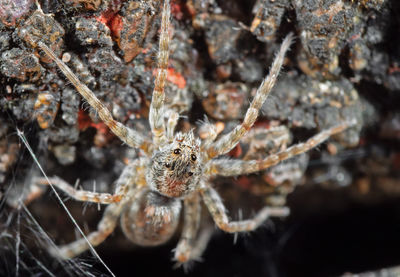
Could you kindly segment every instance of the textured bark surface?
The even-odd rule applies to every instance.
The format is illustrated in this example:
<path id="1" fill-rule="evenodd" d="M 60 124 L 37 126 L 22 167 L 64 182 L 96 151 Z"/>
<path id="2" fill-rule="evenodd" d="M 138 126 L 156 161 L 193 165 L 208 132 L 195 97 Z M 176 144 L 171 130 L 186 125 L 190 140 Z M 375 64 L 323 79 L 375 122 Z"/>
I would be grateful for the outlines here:
<path id="1" fill-rule="evenodd" d="M 186 116 L 179 121 L 179 130 L 188 131 L 207 116 L 222 134 L 232 130 L 243 118 L 251 98 L 265 75 L 282 39 L 290 32 L 294 32 L 296 40 L 285 62 L 285 69 L 271 95 L 262 108 L 262 114 L 251 131 L 228 156 L 248 160 L 262 158 L 310 137 L 344 120 L 357 119 L 357 126 L 336 136 L 318 148 L 264 172 L 233 178 L 218 178 L 213 181 L 233 219 L 237 219 L 243 210 L 244 219 L 264 205 L 289 205 L 292 214 L 286 219 L 269 221 L 255 232 L 238 236 L 236 245 L 232 236 L 216 230 L 201 262 L 195 263 L 188 276 L 335 276 L 350 272 L 363 272 L 400 264 L 400 77 L 400 4 L 394 0 L 333 1 L 267 0 L 252 1 L 172 0 L 171 42 L 166 91 L 166 106 Z M 59 262 L 48 255 L 40 226 L 56 244 L 71 242 L 77 237 L 74 227 L 52 192 L 44 187 L 31 187 L 32 178 L 41 174 L 16 131 L 23 131 L 39 162 L 49 176 L 58 176 L 73 184 L 79 179 L 82 188 L 98 191 L 113 192 L 113 184 L 128 161 L 139 154 L 120 142 L 96 116 L 45 54 L 35 47 L 39 40 L 45 42 L 77 75 L 111 111 L 115 119 L 147 135 L 149 131 L 148 112 L 154 81 L 160 19 L 160 1 L 80 0 L 40 1 L 42 13 L 31 0 L 0 1 L 0 258 L 0 276 L 48 276 L 50 272 L 56 276 L 107 275 L 107 271 L 88 253 L 72 262 Z M 182 269 L 173 269 L 172 257 L 179 233 L 164 246 L 153 248 L 139 248 L 129 242 L 119 229 L 97 249 L 104 261 L 117 276 L 147 275 L 185 276 Z M 104 209 L 70 200 L 65 203 L 85 232 L 94 231 Z M 211 224 L 211 220 L 204 211 L 201 225 Z M 35 39 L 27 40 L 27 32 Z"/>

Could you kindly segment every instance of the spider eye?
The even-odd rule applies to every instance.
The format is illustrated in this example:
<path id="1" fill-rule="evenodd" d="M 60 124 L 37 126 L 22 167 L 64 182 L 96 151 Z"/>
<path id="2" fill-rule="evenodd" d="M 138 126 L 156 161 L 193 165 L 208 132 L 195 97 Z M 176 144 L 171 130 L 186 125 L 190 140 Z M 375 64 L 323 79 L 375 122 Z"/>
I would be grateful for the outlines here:
<path id="1" fill-rule="evenodd" d="M 196 161 L 197 158 L 195 154 L 192 154 L 191 157 L 192 161 Z"/>
<path id="2" fill-rule="evenodd" d="M 181 150 L 178 148 L 174 150 L 174 154 L 181 154 Z"/>
<path id="3" fill-rule="evenodd" d="M 165 163 L 165 167 L 170 168 L 171 164 L 170 166 L 170 163 Z"/>
<path id="4" fill-rule="evenodd" d="M 188 175 L 191 176 L 193 175 L 193 172 L 189 172 Z"/>

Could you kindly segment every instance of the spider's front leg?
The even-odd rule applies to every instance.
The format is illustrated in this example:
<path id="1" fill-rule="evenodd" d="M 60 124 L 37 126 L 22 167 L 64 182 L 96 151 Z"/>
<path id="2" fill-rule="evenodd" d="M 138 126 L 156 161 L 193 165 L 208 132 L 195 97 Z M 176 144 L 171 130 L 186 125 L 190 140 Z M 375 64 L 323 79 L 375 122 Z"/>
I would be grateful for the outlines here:
<path id="1" fill-rule="evenodd" d="M 117 136 L 125 143 L 134 148 L 139 148 L 143 150 L 147 153 L 149 152 L 150 143 L 145 137 L 135 130 L 129 128 L 114 119 L 110 111 L 106 107 L 94 94 L 85 84 L 81 83 L 78 78 L 64 62 L 60 60 L 48 46 L 41 42 L 40 41 L 37 45 L 56 63 L 59 68 L 67 78 L 75 87 L 79 93 L 83 96 L 90 105 L 99 115 L 101 119 L 110 129 L 113 133 Z M 33 46 L 36 43 L 32 42 Z"/>
<path id="2" fill-rule="evenodd" d="M 344 122 L 329 129 L 323 131 L 312 137 L 303 143 L 296 144 L 286 149 L 275 154 L 270 155 L 262 160 L 249 160 L 249 161 L 225 159 L 218 159 L 210 161 L 205 171 L 205 174 L 209 175 L 232 176 L 254 173 L 266 169 L 292 157 L 306 152 L 320 144 L 329 138 L 329 137 L 344 131 L 348 128 L 356 125 L 356 121 L 351 122 Z"/>
<path id="3" fill-rule="evenodd" d="M 172 110 L 171 109 L 169 116 L 167 126 L 167 139 L 169 140 L 173 140 L 174 138 L 174 132 L 179 120 L 179 114 L 176 112 Z"/>
<path id="4" fill-rule="evenodd" d="M 38 36 L 42 30 L 34 29 L 31 34 L 26 29 L 22 28 L 20 34 L 24 39 L 29 41 L 29 45 L 36 48 L 37 47 L 46 53 L 46 55 L 50 57 L 52 61 L 56 63 L 58 67 L 69 81 L 74 85 L 76 89 L 81 95 L 99 115 L 101 119 L 110 129 L 118 137 L 125 143 L 134 148 L 140 148 L 147 153 L 149 152 L 150 142 L 142 135 L 138 132 L 127 127 L 114 119 L 111 112 L 107 108 L 86 85 L 82 83 L 66 64 L 58 58 L 54 52 L 44 43 L 38 39 Z M 38 12 L 45 16 L 39 8 Z"/>
<path id="5" fill-rule="evenodd" d="M 272 216 L 277 217 L 283 217 L 289 215 L 289 209 L 285 207 L 282 208 L 278 207 L 265 207 L 258 212 L 254 218 L 246 220 L 234 221 L 229 220 L 227 214 L 226 210 L 219 195 L 210 185 L 206 184 L 202 184 L 200 191 L 204 201 L 214 220 L 218 227 L 222 230 L 226 232 L 232 233 L 241 232 L 245 232 L 254 230 L 262 224 L 267 218 Z"/>
<path id="6" fill-rule="evenodd" d="M 49 185 L 49 181 L 54 186 L 66 193 L 77 201 L 91 202 L 103 204 L 107 204 L 119 202 L 124 198 L 130 187 L 133 187 L 137 174 L 135 174 L 141 167 L 141 161 L 137 161 L 132 163 L 125 167 L 121 175 L 117 181 L 115 193 L 114 194 L 106 193 L 101 193 L 90 191 L 82 190 L 78 190 L 63 180 L 58 177 L 54 177 L 47 179 L 43 177 L 36 178 L 34 182 L 36 184 L 45 185 Z"/>
<path id="7" fill-rule="evenodd" d="M 255 96 L 250 105 L 245 115 L 243 122 L 233 130 L 216 141 L 207 148 L 207 155 L 209 160 L 216 157 L 227 153 L 234 148 L 241 138 L 251 129 L 257 118 L 261 107 L 267 98 L 276 81 L 284 60 L 285 54 L 289 47 L 292 41 L 292 34 L 289 34 L 284 40 L 279 51 L 276 56 L 269 73 L 258 89 Z"/>
<path id="8" fill-rule="evenodd" d="M 166 136 L 165 133 L 164 110 L 164 100 L 165 98 L 164 89 L 167 76 L 167 70 L 169 54 L 169 40 L 170 40 L 168 32 L 170 20 L 170 7 L 169 0 L 164 0 L 162 15 L 161 32 L 160 31 L 159 49 L 157 59 L 157 74 L 155 80 L 155 84 L 152 97 L 149 114 L 149 121 L 150 125 L 154 138 L 154 142 L 158 145 L 165 140 Z"/>

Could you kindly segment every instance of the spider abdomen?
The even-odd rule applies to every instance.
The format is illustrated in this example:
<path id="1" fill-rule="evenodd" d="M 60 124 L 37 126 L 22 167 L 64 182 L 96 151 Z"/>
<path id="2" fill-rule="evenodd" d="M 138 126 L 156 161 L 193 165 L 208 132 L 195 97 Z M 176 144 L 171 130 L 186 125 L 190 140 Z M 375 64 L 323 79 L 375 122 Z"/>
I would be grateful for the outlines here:
<path id="1" fill-rule="evenodd" d="M 181 200 L 174 198 L 170 198 L 160 195 L 159 193 L 147 190 L 143 192 L 138 201 L 132 203 L 123 213 L 121 217 L 121 225 L 124 233 L 133 243 L 143 246 L 154 246 L 162 244 L 168 241 L 174 233 L 178 224 L 181 207 Z"/>

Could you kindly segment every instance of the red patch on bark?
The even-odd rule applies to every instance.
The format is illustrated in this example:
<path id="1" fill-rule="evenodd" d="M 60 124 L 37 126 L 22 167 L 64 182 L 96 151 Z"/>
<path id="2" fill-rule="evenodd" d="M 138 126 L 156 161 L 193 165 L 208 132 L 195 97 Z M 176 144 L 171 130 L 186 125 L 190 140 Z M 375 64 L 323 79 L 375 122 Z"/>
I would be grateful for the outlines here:
<path id="1" fill-rule="evenodd" d="M 78 117 L 78 128 L 83 131 L 90 127 L 92 127 L 96 129 L 99 132 L 103 134 L 107 134 L 110 133 L 110 132 L 107 126 L 103 122 L 95 123 L 93 122 L 89 116 L 83 110 L 79 110 Z"/>
<path id="2" fill-rule="evenodd" d="M 93 122 L 92 121 L 88 115 L 82 110 L 79 110 L 78 115 L 78 126 L 79 130 L 83 130 L 83 131 L 90 127 Z"/>
<path id="3" fill-rule="evenodd" d="M 178 87 L 182 89 L 185 88 L 186 84 L 186 81 L 182 75 L 174 70 L 173 68 L 168 68 L 167 80 L 173 83 L 178 86 Z"/>
<path id="4" fill-rule="evenodd" d="M 175 18 L 179 20 L 183 19 L 184 16 L 182 4 L 183 5 L 185 4 L 181 3 L 176 3 L 176 1 L 172 1 L 174 2 L 171 2 L 171 13 Z"/>
<path id="5" fill-rule="evenodd" d="M 179 88 L 181 89 L 185 88 L 186 84 L 186 81 L 184 77 L 180 73 L 176 72 L 174 68 L 168 68 L 167 71 L 167 81 L 168 81 L 174 84 Z M 154 71 L 153 69 L 153 76 L 156 76 L 158 72 L 156 68 Z"/>
<path id="6" fill-rule="evenodd" d="M 122 29 L 122 18 L 118 13 L 118 9 L 114 6 L 116 5 L 112 5 L 112 6 L 102 13 L 101 14 L 100 16 L 94 18 L 98 21 L 106 25 L 110 30 L 113 36 L 116 36 Z"/>

